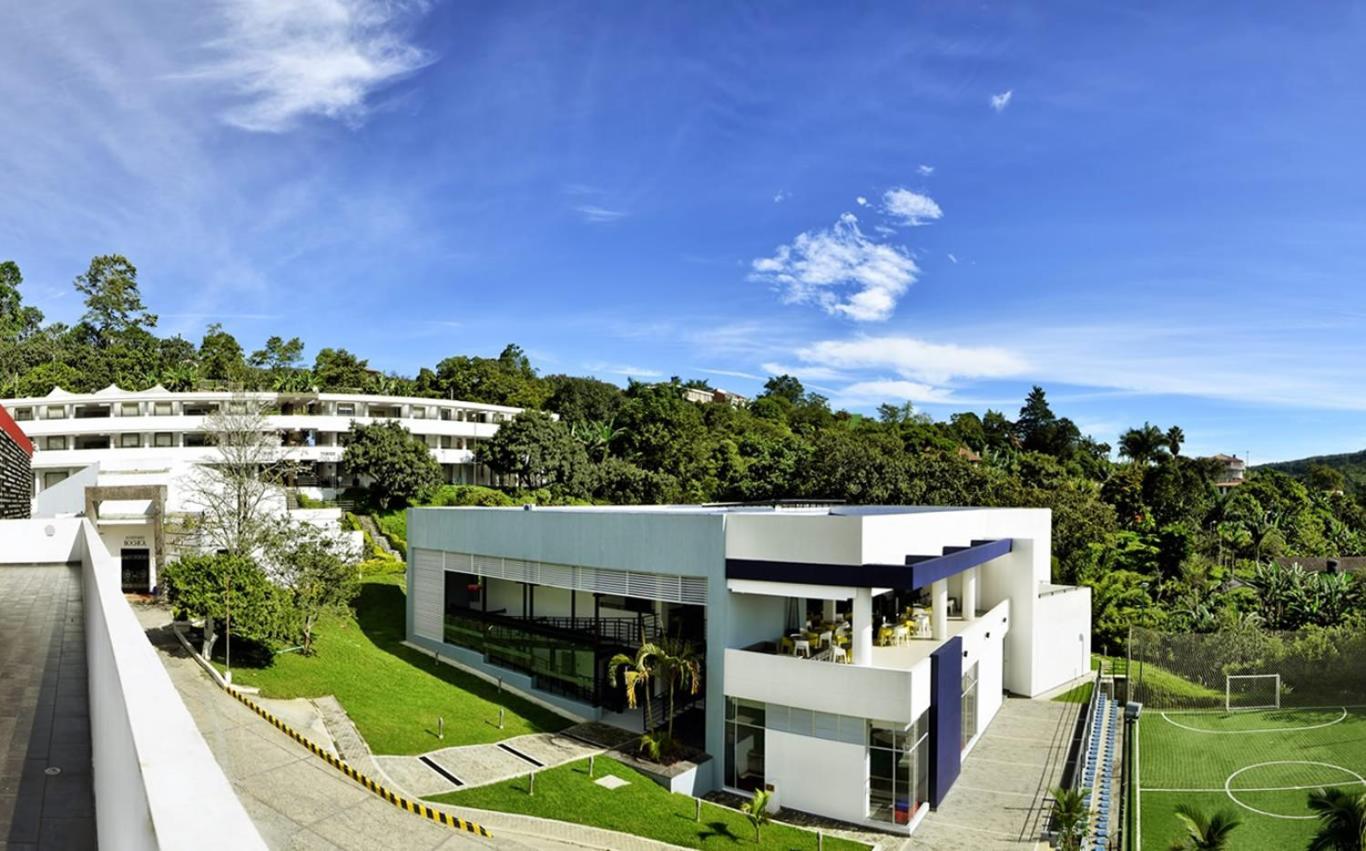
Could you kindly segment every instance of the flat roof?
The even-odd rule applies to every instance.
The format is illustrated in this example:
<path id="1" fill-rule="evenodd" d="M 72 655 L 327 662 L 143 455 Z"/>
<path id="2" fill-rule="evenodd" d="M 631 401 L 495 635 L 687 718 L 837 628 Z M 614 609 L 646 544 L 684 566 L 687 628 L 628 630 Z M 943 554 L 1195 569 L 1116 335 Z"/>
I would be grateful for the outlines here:
<path id="1" fill-rule="evenodd" d="M 529 505 L 513 506 L 427 506 L 414 508 L 423 511 L 490 511 L 511 512 L 520 511 L 561 513 L 718 515 L 735 514 L 775 514 L 789 516 L 869 516 L 926 514 L 971 511 L 995 511 L 1003 509 L 992 507 L 956 506 L 836 505 L 806 504 L 798 502 L 790 504 L 708 504 L 640 505 L 550 506 Z"/>

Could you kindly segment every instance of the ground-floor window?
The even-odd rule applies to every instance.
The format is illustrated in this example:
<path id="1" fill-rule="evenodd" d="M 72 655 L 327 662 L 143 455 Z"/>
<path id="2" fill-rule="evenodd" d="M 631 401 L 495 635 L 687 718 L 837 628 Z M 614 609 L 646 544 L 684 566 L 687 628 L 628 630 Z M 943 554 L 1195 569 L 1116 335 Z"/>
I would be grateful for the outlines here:
<path id="1" fill-rule="evenodd" d="M 961 706 L 961 740 L 960 747 L 965 749 L 977 730 L 978 684 L 978 663 L 973 663 L 964 673 L 962 679 Z"/>
<path id="2" fill-rule="evenodd" d="M 727 697 L 726 703 L 725 762 L 725 785 L 753 792 L 763 787 L 764 780 L 764 745 L 765 703 Z"/>
<path id="3" fill-rule="evenodd" d="M 869 819 L 899 825 L 907 825 L 929 798 L 929 732 L 928 713 L 924 713 L 911 726 L 903 727 L 871 721 L 869 733 Z"/>

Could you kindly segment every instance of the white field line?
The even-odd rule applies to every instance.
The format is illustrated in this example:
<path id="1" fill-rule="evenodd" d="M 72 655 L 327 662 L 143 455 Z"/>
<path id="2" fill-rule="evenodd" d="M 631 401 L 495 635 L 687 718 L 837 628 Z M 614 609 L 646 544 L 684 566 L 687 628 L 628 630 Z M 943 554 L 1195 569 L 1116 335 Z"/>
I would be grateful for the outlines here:
<path id="1" fill-rule="evenodd" d="M 1165 712 L 1159 713 L 1163 719 L 1174 726 L 1188 731 L 1207 734 L 1241 734 L 1264 733 L 1290 733 L 1323 728 L 1338 724 L 1346 720 L 1349 714 L 1347 707 L 1334 707 L 1340 709 L 1341 714 L 1333 720 L 1317 724 L 1292 727 L 1264 728 L 1231 730 L 1215 730 L 1203 729 L 1186 725 L 1174 720 Z"/>
<path id="2" fill-rule="evenodd" d="M 1234 793 L 1261 792 L 1300 791 L 1323 788 L 1327 786 L 1356 785 L 1366 784 L 1366 780 L 1347 780 L 1341 782 L 1285 786 L 1240 788 L 1232 789 Z M 1210 787 L 1208 788 L 1152 788 L 1142 789 L 1141 793 L 1205 793 L 1226 792 L 1225 787 Z"/>

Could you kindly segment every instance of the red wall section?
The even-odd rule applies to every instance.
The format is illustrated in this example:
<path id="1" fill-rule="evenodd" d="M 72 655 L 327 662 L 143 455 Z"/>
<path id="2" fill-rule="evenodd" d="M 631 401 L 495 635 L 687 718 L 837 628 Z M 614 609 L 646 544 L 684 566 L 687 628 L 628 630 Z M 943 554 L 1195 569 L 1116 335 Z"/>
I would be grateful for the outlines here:
<path id="1" fill-rule="evenodd" d="M 12 437 L 18 445 L 31 456 L 33 452 L 33 445 L 5 408 L 0 405 L 0 429 Z"/>

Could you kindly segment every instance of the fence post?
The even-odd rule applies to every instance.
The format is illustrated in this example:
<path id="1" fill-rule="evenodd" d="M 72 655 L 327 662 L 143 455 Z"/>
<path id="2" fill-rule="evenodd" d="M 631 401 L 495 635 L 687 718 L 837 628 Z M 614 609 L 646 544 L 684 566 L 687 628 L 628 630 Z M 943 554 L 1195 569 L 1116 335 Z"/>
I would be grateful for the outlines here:
<path id="1" fill-rule="evenodd" d="M 534 770 L 529 773 L 529 796 L 534 797 L 534 784 L 536 773 Z"/>
<path id="2" fill-rule="evenodd" d="M 499 716 L 498 729 L 500 730 L 504 729 L 505 717 L 505 709 L 501 707 L 499 709 Z"/>
<path id="3" fill-rule="evenodd" d="M 590 754 L 589 763 L 589 779 L 593 779 L 595 767 L 595 762 L 596 754 Z"/>
<path id="4" fill-rule="evenodd" d="M 438 716 L 438 740 L 444 740 L 444 716 Z"/>
<path id="5" fill-rule="evenodd" d="M 695 798 L 695 821 L 699 823 L 701 819 L 702 803 L 701 798 Z"/>

